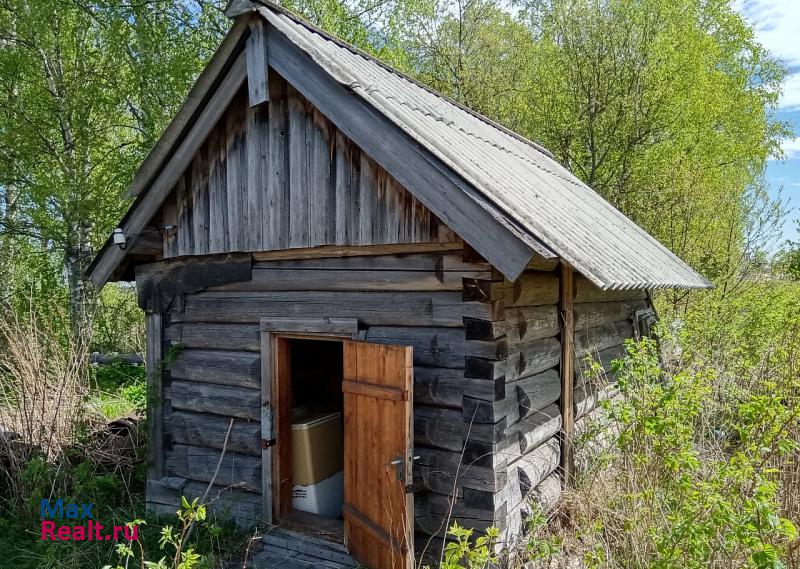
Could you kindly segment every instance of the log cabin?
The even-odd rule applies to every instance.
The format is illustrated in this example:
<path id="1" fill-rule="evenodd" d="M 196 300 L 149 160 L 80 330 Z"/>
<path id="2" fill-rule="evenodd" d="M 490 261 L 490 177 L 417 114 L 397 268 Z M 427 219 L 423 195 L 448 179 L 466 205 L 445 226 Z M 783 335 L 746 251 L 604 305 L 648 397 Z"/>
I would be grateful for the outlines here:
<path id="1" fill-rule="evenodd" d="M 507 546 L 524 533 L 524 521 L 535 509 L 550 510 L 575 469 L 571 440 L 601 398 L 614 396 L 613 382 L 601 387 L 587 381 L 580 369 L 587 353 L 608 369 L 627 339 L 645 332 L 654 317 L 648 291 L 661 288 L 709 288 L 711 284 L 563 167 L 547 150 L 447 98 L 267 1 L 234 0 L 227 10 L 233 26 L 131 183 L 132 205 L 89 269 L 94 285 L 133 280 L 146 317 L 149 402 L 148 509 L 173 515 L 183 496 L 200 497 L 211 484 L 211 508 L 244 526 L 265 529 L 256 566 L 407 568 L 438 547 L 452 522 L 480 531 L 495 525 Z"/>

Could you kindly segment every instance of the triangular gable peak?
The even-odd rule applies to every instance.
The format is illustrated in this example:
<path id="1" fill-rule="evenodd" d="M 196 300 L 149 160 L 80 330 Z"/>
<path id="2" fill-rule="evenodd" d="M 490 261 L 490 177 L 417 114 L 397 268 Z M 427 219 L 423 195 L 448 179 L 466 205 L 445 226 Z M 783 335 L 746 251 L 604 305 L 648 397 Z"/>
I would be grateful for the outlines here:
<path id="1" fill-rule="evenodd" d="M 306 93 L 327 106 L 339 104 L 327 84 L 302 93 L 271 67 L 261 76 L 247 54 L 268 50 L 282 61 L 294 60 L 301 54 L 291 45 L 273 38 L 274 45 L 257 45 L 265 36 L 266 22 L 256 14 L 244 14 L 239 19 L 209 66 L 218 75 L 203 78 L 205 91 L 191 96 L 144 164 L 128 192 L 137 198 L 120 225 L 129 245 L 124 251 L 108 241 L 89 269 L 94 284 L 101 287 L 108 279 L 130 278 L 132 264 L 170 257 L 244 251 L 266 251 L 323 246 L 349 246 L 468 242 L 515 278 L 534 255 L 533 240 L 504 220 L 500 214 L 469 196 L 465 182 L 430 159 L 422 149 L 359 101 L 357 109 L 343 107 L 340 112 L 353 113 L 347 129 L 379 155 L 376 159 L 337 127 L 331 119 L 305 97 Z M 288 71 L 305 75 L 309 70 L 298 67 Z M 441 219 L 454 220 L 460 232 Z M 398 178 L 412 182 L 412 192 Z"/>
<path id="2" fill-rule="evenodd" d="M 345 246 L 453 242 L 458 238 L 409 192 L 346 137 L 314 106 L 274 71 L 269 78 L 268 105 L 249 107 L 247 88 L 242 86 L 225 113 L 204 142 L 164 203 L 159 217 L 164 228 L 163 257 L 246 251 L 267 251 L 324 246 Z"/>
<path id="3" fill-rule="evenodd" d="M 281 249 L 322 245 L 361 245 L 428 242 L 459 237 L 511 280 L 515 280 L 534 256 L 565 261 L 602 288 L 707 288 L 711 284 L 569 172 L 543 149 L 420 85 L 267 2 L 234 1 L 228 14 L 236 15 L 236 23 L 134 181 L 130 192 L 138 198 L 120 225 L 132 246 L 125 250 L 112 246 L 109 240 L 90 268 L 96 286 L 129 273 L 127 265 L 160 256 Z"/>

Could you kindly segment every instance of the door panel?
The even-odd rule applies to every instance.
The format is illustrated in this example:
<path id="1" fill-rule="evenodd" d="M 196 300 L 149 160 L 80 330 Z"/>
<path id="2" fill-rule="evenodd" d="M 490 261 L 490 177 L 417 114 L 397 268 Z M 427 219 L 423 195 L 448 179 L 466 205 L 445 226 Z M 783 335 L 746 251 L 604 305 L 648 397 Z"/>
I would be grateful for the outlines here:
<path id="1" fill-rule="evenodd" d="M 345 533 L 350 554 L 357 560 L 373 569 L 413 569 L 413 494 L 406 494 L 406 486 L 411 484 L 412 412 L 413 365 L 411 347 L 392 346 L 346 341 L 344 345 L 344 395 L 345 505 L 344 509 Z"/>

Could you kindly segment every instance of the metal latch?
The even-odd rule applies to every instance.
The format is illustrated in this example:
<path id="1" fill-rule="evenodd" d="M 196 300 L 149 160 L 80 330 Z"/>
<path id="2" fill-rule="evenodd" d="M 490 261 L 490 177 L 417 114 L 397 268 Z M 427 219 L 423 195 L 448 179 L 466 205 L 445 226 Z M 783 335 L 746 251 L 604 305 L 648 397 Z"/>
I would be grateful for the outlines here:
<path id="1" fill-rule="evenodd" d="M 276 439 L 274 438 L 273 423 L 273 416 L 272 409 L 268 403 L 264 403 L 261 408 L 261 432 L 260 445 L 262 449 L 267 449 L 276 444 Z"/>
<path id="2" fill-rule="evenodd" d="M 402 456 L 398 456 L 388 464 L 396 467 L 397 480 L 406 482 L 407 476 L 406 478 L 405 460 Z M 418 460 L 420 456 L 411 457 L 412 462 Z M 410 467 L 408 474 L 410 478 Z"/>

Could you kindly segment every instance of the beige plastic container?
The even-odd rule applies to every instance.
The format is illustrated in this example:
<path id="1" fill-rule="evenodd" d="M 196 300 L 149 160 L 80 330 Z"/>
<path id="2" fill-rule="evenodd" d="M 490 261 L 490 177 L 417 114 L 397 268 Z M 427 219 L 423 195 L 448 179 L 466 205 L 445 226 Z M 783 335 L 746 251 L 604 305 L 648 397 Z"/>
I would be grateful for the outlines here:
<path id="1" fill-rule="evenodd" d="M 343 470 L 343 442 L 341 422 L 341 414 L 337 412 L 316 414 L 292 423 L 292 485 L 312 485 L 326 479 Z"/>

